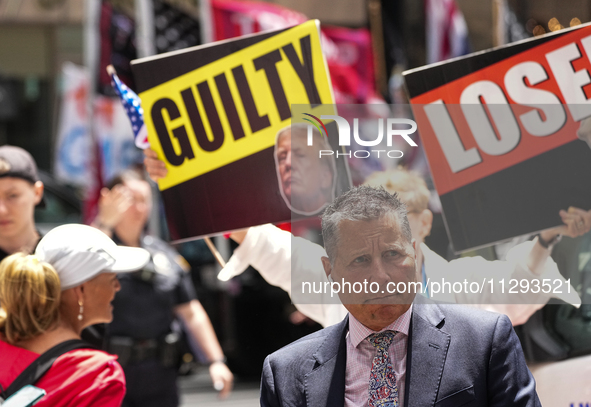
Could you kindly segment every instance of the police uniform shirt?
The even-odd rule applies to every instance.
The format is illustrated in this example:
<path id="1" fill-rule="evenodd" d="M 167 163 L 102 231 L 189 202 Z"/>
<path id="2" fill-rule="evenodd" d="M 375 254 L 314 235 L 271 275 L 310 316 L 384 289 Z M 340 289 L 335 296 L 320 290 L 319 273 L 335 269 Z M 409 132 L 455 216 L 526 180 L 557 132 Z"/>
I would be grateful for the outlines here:
<path id="1" fill-rule="evenodd" d="M 152 236 L 143 236 L 140 245 L 151 253 L 151 260 L 142 270 L 132 273 L 119 274 L 119 279 L 122 289 L 117 293 L 113 302 L 113 320 L 109 327 L 109 336 L 122 336 L 137 339 L 158 339 L 170 332 L 172 323 L 175 318 L 174 308 L 179 305 L 187 303 L 196 298 L 195 290 L 190 275 L 181 265 L 184 260 L 177 251 L 165 242 Z M 114 235 L 113 240 L 119 244 L 119 239 Z"/>

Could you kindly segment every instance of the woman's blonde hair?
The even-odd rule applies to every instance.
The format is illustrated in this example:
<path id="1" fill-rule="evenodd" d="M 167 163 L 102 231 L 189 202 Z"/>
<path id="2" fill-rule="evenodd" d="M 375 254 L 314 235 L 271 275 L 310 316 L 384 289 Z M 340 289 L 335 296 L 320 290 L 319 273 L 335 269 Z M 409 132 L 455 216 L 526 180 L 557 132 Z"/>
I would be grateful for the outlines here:
<path id="1" fill-rule="evenodd" d="M 57 324 L 59 320 L 59 309 L 61 293 L 60 280 L 58 274 L 50 264 L 41 261 L 35 256 L 22 253 L 16 253 L 4 259 L 0 264 L 0 330 L 8 342 L 13 344 L 17 342 L 33 338 L 45 332 Z"/>
<path id="2" fill-rule="evenodd" d="M 399 199 L 406 204 L 409 213 L 415 212 L 419 213 L 428 208 L 430 193 L 428 188 L 422 177 L 416 173 L 402 168 L 398 168 L 385 171 L 375 172 L 368 177 L 363 184 L 375 187 L 384 187 L 390 194 L 398 193 Z"/>

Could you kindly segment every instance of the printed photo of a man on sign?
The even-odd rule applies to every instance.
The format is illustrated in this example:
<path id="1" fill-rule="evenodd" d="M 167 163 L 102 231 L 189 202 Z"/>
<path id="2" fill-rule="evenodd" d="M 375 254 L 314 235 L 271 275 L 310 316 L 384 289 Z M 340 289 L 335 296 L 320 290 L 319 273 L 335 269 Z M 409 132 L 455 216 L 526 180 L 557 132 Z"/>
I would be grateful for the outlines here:
<path id="1" fill-rule="evenodd" d="M 319 159 L 319 149 L 332 149 L 325 135 L 316 135 L 313 149 L 307 146 L 308 126 L 292 128 L 292 105 L 303 105 L 312 114 L 334 103 L 332 88 L 321 47 L 318 21 L 309 21 L 290 28 L 258 34 L 133 61 L 132 68 L 141 99 L 151 147 L 166 164 L 167 176 L 159 180 L 168 223 L 173 240 L 186 240 L 262 224 L 285 222 L 319 214 L 337 195 L 350 188 L 346 158 Z"/>
<path id="2" fill-rule="evenodd" d="M 290 126 L 280 130 L 277 134 L 275 146 L 275 155 L 277 175 L 282 197 L 293 212 L 305 215 L 311 215 L 319 212 L 334 200 L 337 176 L 335 159 L 331 156 L 323 159 L 319 156 L 320 151 L 332 149 L 328 141 L 315 127 L 308 130 L 309 126 L 301 123 L 295 123 Z M 312 134 L 315 148 L 310 148 L 306 145 L 309 130 Z"/>

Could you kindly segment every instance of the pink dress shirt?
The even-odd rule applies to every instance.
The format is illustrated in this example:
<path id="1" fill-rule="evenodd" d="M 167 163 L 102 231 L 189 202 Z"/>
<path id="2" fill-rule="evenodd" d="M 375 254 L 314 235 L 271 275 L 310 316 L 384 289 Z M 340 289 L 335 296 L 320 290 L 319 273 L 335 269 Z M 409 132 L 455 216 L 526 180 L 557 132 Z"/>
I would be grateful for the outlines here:
<path id="1" fill-rule="evenodd" d="M 364 407 L 368 406 L 369 388 L 369 378 L 373 360 L 378 350 L 365 338 L 376 332 L 368 328 L 358 321 L 353 315 L 349 314 L 349 331 L 346 337 L 347 355 L 345 383 L 345 407 Z M 399 397 L 399 406 L 404 407 L 404 390 L 406 375 L 406 363 L 408 335 L 412 309 L 412 304 L 409 309 L 395 321 L 379 332 L 389 330 L 398 332 L 394 338 L 388 350 L 395 373 Z"/>

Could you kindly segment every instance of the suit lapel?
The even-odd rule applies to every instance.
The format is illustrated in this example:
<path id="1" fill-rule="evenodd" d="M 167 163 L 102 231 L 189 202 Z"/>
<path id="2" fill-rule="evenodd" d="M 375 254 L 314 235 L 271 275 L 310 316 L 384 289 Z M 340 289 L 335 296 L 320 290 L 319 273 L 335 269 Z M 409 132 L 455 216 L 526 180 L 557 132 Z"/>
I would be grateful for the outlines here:
<path id="1" fill-rule="evenodd" d="M 336 327 L 337 334 L 327 335 L 326 339 L 313 356 L 317 360 L 313 370 L 305 376 L 305 389 L 307 406 L 312 407 L 322 406 L 333 407 L 344 407 L 345 380 L 346 360 L 346 334 L 348 330 L 348 316 Z"/>
<path id="2" fill-rule="evenodd" d="M 433 303 L 424 303 L 417 294 L 413 307 L 409 339 L 408 341 L 405 394 L 405 406 L 409 407 L 420 406 L 434 406 L 437 395 L 450 341 L 450 335 L 440 330 L 437 326 L 444 321 L 444 316 L 439 307 Z"/>

